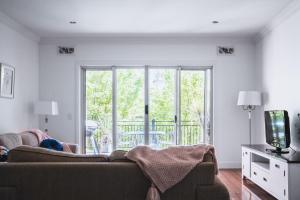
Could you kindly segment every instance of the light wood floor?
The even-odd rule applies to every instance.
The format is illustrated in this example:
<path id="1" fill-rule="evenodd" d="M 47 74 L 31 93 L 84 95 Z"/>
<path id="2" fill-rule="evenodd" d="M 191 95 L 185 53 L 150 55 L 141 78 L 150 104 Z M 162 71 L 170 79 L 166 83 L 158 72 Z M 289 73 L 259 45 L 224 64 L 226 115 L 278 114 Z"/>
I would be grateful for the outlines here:
<path id="1" fill-rule="evenodd" d="M 226 186 L 228 189 L 232 200 L 275 200 L 277 199 L 273 197 L 256 185 L 250 181 L 246 180 L 242 180 L 241 175 L 241 171 L 237 169 L 226 169 L 220 171 L 218 176 Z"/>

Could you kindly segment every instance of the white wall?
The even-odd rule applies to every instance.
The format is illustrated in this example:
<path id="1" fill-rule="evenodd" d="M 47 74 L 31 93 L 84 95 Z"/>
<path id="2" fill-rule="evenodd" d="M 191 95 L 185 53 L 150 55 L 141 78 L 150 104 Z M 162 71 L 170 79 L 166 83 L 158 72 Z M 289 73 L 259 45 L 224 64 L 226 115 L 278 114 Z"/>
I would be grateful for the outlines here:
<path id="1" fill-rule="evenodd" d="M 264 109 L 286 109 L 289 113 L 291 123 L 292 143 L 298 148 L 300 148 L 300 132 L 296 129 L 295 124 L 296 122 L 298 127 L 299 120 L 296 114 L 300 113 L 300 92 L 299 88 L 300 84 L 300 49 L 299 51 L 300 43 L 300 11 L 298 10 L 283 21 L 263 38 L 257 45 L 257 51 L 260 55 L 257 59 L 261 69 L 262 79 L 262 88 L 266 93 L 265 104 Z M 256 137 L 257 141 L 264 142 L 265 140 L 264 134 Z M 264 128 L 262 120 L 261 121 L 261 128 L 263 131 Z"/>
<path id="2" fill-rule="evenodd" d="M 38 65 L 39 59 L 38 42 L 26 36 L 5 24 L 1 22 L 3 18 L 0 14 L 0 62 L 6 63 L 15 67 L 15 93 L 14 99 L 10 99 L 0 98 L 0 133 L 11 132 L 17 132 L 25 129 L 37 127 L 38 125 L 38 118 L 33 114 L 32 107 L 33 103 L 38 100 Z M 13 27 L 16 27 L 15 23 Z"/>
<path id="3" fill-rule="evenodd" d="M 49 129 L 53 136 L 65 141 L 72 142 L 77 142 L 76 117 L 76 90 L 78 90 L 76 83 L 76 71 L 80 63 L 88 64 L 109 65 L 143 65 L 147 64 L 154 65 L 214 65 L 214 142 L 217 152 L 220 165 L 224 167 L 240 167 L 240 161 L 241 143 L 248 143 L 247 114 L 236 106 L 238 90 L 256 89 L 255 48 L 254 44 L 250 39 L 210 38 L 98 38 L 82 39 L 70 38 L 68 39 L 45 39 L 41 41 L 40 48 L 40 95 L 41 99 L 50 100 L 57 100 L 60 108 L 60 115 L 52 117 L 50 119 Z M 233 56 L 216 56 L 216 45 L 233 45 L 236 49 L 236 54 Z M 57 54 L 57 45 L 74 45 L 76 48 L 75 56 L 62 56 Z"/>

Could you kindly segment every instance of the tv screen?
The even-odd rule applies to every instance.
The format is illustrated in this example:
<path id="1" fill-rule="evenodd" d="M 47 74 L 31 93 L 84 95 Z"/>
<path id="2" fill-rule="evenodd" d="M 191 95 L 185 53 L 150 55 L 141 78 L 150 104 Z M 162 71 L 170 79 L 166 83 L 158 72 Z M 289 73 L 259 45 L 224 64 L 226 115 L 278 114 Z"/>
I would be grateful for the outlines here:
<path id="1" fill-rule="evenodd" d="M 290 130 L 288 112 L 284 110 L 275 110 L 271 111 L 265 111 L 265 122 L 266 138 L 266 142 L 271 145 L 279 149 L 288 148 L 290 144 Z"/>

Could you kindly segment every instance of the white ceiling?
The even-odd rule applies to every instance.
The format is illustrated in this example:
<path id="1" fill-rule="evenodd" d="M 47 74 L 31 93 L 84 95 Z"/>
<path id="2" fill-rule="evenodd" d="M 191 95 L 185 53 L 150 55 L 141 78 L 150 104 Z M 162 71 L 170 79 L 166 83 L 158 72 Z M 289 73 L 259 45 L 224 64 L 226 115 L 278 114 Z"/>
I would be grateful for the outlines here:
<path id="1" fill-rule="evenodd" d="M 88 36 L 92 35 L 125 34 L 221 34 L 250 35 L 256 33 L 284 8 L 292 0 L 0 0 L 0 11 L 27 27 L 40 36 L 45 37 L 70 36 Z M 212 24 L 212 20 L 219 20 L 220 24 Z M 69 24 L 69 21 L 78 21 L 75 25 Z"/>

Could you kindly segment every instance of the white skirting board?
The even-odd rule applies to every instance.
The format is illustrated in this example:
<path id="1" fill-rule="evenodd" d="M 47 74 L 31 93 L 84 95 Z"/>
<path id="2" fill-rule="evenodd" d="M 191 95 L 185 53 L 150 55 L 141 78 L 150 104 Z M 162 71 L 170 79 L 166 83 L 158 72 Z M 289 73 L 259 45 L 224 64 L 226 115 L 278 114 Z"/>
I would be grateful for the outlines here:
<path id="1" fill-rule="evenodd" d="M 241 169 L 241 162 L 218 162 L 218 165 L 219 169 Z"/>

